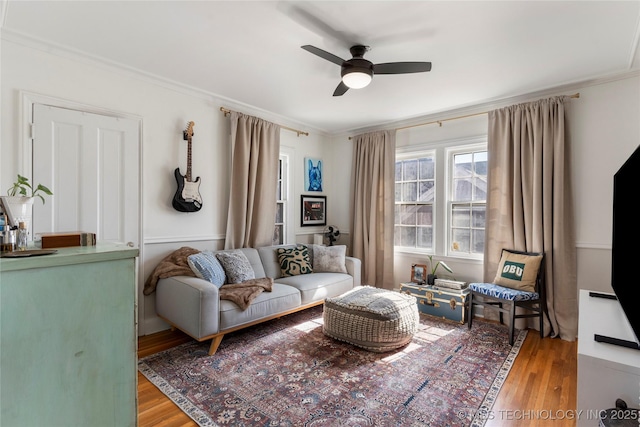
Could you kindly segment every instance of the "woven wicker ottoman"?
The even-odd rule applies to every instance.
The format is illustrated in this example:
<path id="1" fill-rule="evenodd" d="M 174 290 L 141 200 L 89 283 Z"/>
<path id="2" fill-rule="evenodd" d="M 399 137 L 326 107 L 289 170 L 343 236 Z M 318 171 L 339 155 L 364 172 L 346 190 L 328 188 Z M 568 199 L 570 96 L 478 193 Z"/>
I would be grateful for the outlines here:
<path id="1" fill-rule="evenodd" d="M 346 342 L 373 352 L 384 352 L 396 349 L 405 345 L 411 341 L 419 323 L 419 317 L 416 298 L 407 294 L 375 288 L 368 286 L 362 286 L 349 291 L 337 297 L 325 299 L 323 317 L 324 322 L 323 331 L 327 336 Z"/>

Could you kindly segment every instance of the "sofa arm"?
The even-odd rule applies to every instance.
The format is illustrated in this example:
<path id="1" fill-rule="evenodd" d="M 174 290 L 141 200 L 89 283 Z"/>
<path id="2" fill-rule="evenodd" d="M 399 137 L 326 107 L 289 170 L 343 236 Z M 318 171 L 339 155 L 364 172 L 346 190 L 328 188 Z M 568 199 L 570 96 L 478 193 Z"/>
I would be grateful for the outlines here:
<path id="1" fill-rule="evenodd" d="M 345 262 L 348 273 L 353 277 L 353 286 L 355 287 L 361 285 L 361 260 L 357 258 L 347 256 L 345 259 Z"/>
<path id="2" fill-rule="evenodd" d="M 219 288 L 207 281 L 196 277 L 180 276 L 175 276 L 159 280 L 156 289 L 156 311 L 159 316 L 167 320 L 174 326 L 196 339 L 211 335 L 219 332 Z"/>

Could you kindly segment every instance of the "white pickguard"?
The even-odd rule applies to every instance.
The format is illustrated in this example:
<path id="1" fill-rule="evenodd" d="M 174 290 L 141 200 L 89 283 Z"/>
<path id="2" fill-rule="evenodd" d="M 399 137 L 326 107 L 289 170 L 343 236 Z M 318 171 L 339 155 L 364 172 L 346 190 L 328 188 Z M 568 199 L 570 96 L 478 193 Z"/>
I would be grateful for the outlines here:
<path id="1" fill-rule="evenodd" d="M 199 179 L 194 182 L 189 182 L 185 180 L 183 189 L 182 194 L 182 198 L 187 202 L 194 202 L 203 203 L 199 191 L 199 186 L 200 184 Z"/>

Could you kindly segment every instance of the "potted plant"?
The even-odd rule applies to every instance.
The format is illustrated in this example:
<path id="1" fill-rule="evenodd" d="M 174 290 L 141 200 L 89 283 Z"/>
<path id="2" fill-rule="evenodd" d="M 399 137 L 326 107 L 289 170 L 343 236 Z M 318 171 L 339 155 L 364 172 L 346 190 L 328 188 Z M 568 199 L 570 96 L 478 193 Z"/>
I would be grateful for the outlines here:
<path id="1" fill-rule="evenodd" d="M 43 204 L 46 202 L 43 195 L 53 195 L 50 189 L 42 184 L 38 184 L 35 188 L 29 183 L 29 179 L 19 174 L 18 173 L 17 179 L 7 191 L 7 196 L 2 196 L 2 201 L 7 215 L 11 222 L 16 227 L 21 220 L 26 220 L 27 223 L 31 221 L 31 210 L 35 197 L 40 198 Z"/>
<path id="2" fill-rule="evenodd" d="M 428 285 L 434 285 L 434 282 L 437 277 L 436 274 L 438 267 L 442 266 L 447 272 L 453 273 L 452 269 L 448 265 L 442 261 L 437 261 L 434 265 L 433 255 L 428 255 L 430 271 L 427 277 L 427 281 Z"/>

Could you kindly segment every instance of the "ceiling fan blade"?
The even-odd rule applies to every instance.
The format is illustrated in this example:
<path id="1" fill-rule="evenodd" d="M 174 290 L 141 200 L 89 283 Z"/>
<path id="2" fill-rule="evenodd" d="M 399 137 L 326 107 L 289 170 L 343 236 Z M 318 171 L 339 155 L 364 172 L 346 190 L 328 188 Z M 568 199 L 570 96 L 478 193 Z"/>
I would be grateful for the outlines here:
<path id="1" fill-rule="evenodd" d="M 329 61 L 341 66 L 345 61 L 341 58 L 328 52 L 313 46 L 309 45 L 305 45 L 300 47 L 301 48 L 322 58 Z"/>
<path id="2" fill-rule="evenodd" d="M 341 81 L 339 85 L 336 88 L 333 94 L 333 96 L 342 96 L 349 88 L 345 83 Z"/>
<path id="3" fill-rule="evenodd" d="M 426 72 L 431 70 L 431 62 L 394 62 L 390 63 L 373 64 L 373 68 L 374 74 L 398 74 L 411 73 Z"/>

